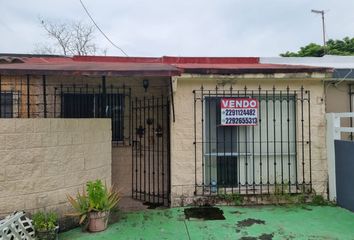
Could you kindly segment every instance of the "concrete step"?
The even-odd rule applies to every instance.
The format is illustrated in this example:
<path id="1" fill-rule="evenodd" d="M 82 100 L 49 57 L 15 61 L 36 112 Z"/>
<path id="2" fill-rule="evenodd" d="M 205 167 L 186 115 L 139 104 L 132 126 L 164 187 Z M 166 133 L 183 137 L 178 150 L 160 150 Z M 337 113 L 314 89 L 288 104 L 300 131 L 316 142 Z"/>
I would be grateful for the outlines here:
<path id="1" fill-rule="evenodd" d="M 126 212 L 139 211 L 144 210 L 148 208 L 149 207 L 145 205 L 144 206 L 142 201 L 139 201 L 131 198 L 131 196 L 123 196 L 120 201 L 119 204 L 119 209 L 124 212 Z"/>

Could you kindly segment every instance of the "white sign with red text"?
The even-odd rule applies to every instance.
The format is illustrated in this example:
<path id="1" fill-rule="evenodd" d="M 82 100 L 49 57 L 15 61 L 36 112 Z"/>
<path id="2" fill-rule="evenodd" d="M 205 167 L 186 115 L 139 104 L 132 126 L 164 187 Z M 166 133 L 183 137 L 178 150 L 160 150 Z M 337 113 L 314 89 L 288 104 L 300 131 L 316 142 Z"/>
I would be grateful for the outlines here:
<path id="1" fill-rule="evenodd" d="M 221 105 L 221 126 L 256 126 L 258 123 L 258 110 L 259 104 L 258 99 L 254 98 L 222 98 L 220 103 Z"/>

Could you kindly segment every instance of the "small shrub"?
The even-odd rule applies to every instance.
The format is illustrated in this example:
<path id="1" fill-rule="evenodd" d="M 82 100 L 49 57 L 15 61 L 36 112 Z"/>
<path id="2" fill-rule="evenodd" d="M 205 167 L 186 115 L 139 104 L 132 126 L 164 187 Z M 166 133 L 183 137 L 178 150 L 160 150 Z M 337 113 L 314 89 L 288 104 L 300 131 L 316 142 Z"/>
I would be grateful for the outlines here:
<path id="1" fill-rule="evenodd" d="M 237 206 L 238 205 L 242 205 L 244 202 L 244 197 L 242 195 L 235 193 L 231 194 L 221 194 L 219 195 L 219 199 L 224 200 L 228 203 L 231 203 Z"/>
<path id="2" fill-rule="evenodd" d="M 306 195 L 302 193 L 302 194 L 297 195 L 296 202 L 296 203 L 301 204 L 305 204 L 307 199 L 307 196 Z"/>
<path id="3" fill-rule="evenodd" d="M 57 226 L 58 220 L 58 216 L 56 213 L 52 212 L 48 212 L 48 213 L 39 211 L 41 212 L 34 213 L 32 217 L 33 221 L 33 225 L 36 231 L 40 232 L 44 232 L 54 230 Z"/>
<path id="4" fill-rule="evenodd" d="M 194 199 L 193 198 L 193 202 L 192 205 L 201 207 L 206 206 L 212 206 L 216 205 L 217 201 L 215 200 L 217 200 L 214 196 L 211 196 L 207 197 L 201 197 Z"/>
<path id="5" fill-rule="evenodd" d="M 276 184 L 274 190 L 273 194 L 272 194 L 271 198 L 274 203 L 275 204 L 277 205 L 281 203 L 282 200 L 284 200 L 284 194 L 287 194 L 283 191 L 282 190 L 282 185 L 283 187 L 282 183 L 280 186 L 280 184 Z"/>
<path id="6" fill-rule="evenodd" d="M 90 212 L 96 212 L 109 211 L 117 206 L 120 199 L 120 196 L 118 192 L 113 191 L 113 188 L 108 189 L 102 182 L 100 179 L 95 181 L 90 181 L 86 183 L 87 190 L 82 192 L 83 193 L 78 192 L 75 199 L 73 196 L 67 195 L 68 200 L 74 209 L 76 213 L 68 214 L 66 215 L 73 216 L 79 216 L 79 225 L 85 222 Z"/>
<path id="7" fill-rule="evenodd" d="M 89 201 L 90 208 L 95 210 L 98 211 L 105 211 L 110 209 L 108 205 L 109 205 L 107 190 L 107 189 L 103 184 L 101 180 L 97 180 L 95 181 L 91 181 L 87 182 L 87 193 Z"/>
<path id="8" fill-rule="evenodd" d="M 327 199 L 326 201 L 322 195 L 314 195 L 312 198 L 311 204 L 313 205 L 322 206 L 326 206 L 331 204 L 327 201 Z"/>
<path id="9" fill-rule="evenodd" d="M 235 206 L 236 205 L 242 205 L 244 203 L 244 199 L 243 196 L 242 196 L 238 194 L 232 194 L 232 200 Z"/>
<path id="10" fill-rule="evenodd" d="M 291 204 L 289 205 L 301 203 L 306 203 L 306 199 L 307 199 L 306 195 L 304 191 L 301 193 L 300 194 L 296 193 L 291 193 L 289 190 L 289 182 L 287 182 L 280 184 L 276 184 L 274 190 L 273 194 L 271 196 L 271 200 L 276 204 Z"/>

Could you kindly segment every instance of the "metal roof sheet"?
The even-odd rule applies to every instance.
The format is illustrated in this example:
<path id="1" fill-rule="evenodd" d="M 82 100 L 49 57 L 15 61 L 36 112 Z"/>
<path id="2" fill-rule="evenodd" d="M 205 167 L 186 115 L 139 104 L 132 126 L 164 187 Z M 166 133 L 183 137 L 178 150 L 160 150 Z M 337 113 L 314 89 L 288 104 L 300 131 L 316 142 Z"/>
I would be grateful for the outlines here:
<path id="1" fill-rule="evenodd" d="M 354 69 L 354 56 L 338 56 L 326 55 L 322 57 L 264 57 L 260 58 L 260 63 L 282 64 L 293 65 L 302 65 L 322 67 L 341 69 Z"/>

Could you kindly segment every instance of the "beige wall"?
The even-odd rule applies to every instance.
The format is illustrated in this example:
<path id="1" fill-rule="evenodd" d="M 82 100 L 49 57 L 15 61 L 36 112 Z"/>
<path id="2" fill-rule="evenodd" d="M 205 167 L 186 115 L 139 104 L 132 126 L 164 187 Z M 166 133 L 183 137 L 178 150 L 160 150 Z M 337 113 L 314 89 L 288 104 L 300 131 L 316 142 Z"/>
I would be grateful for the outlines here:
<path id="1" fill-rule="evenodd" d="M 325 90 L 326 88 L 326 112 L 329 113 L 350 112 L 351 111 L 350 106 L 350 97 L 349 93 L 350 89 L 350 85 L 345 81 L 339 83 L 333 82 L 335 83 L 326 83 Z M 342 118 L 341 121 L 341 126 L 346 127 L 350 127 L 350 119 L 348 118 Z M 350 134 L 348 133 L 342 133 L 342 139 L 345 140 L 350 140 Z M 354 108 L 354 106 L 351 107 Z"/>
<path id="2" fill-rule="evenodd" d="M 112 150 L 112 183 L 116 189 L 117 189 L 121 192 L 123 196 L 129 196 L 131 195 L 132 181 L 132 151 L 131 146 L 121 146 L 119 147 L 113 147 Z"/>
<path id="3" fill-rule="evenodd" d="M 16 211 L 21 210 L 32 212 L 38 209 L 53 209 L 62 214 L 72 209 L 67 205 L 66 194 L 75 194 L 88 180 L 101 179 L 109 185 L 111 184 L 111 128 L 110 119 L 0 119 L 0 216 Z"/>
<path id="4" fill-rule="evenodd" d="M 311 94 L 311 120 L 312 154 L 312 176 L 314 189 L 319 193 L 325 193 L 327 174 L 325 139 L 325 103 L 320 100 L 324 98 L 324 92 L 322 79 L 295 79 L 283 78 L 277 79 L 269 77 L 265 78 L 234 79 L 231 77 L 219 76 L 187 76 L 174 79 L 174 91 L 176 122 L 172 123 L 171 136 L 171 171 L 172 205 L 178 205 L 181 195 L 188 196 L 193 196 L 195 179 L 194 136 L 194 113 L 193 109 L 194 97 L 192 91 L 199 90 L 202 84 L 205 90 L 214 90 L 217 84 L 221 91 L 224 89 L 228 90 L 231 84 L 235 90 L 243 90 L 246 85 L 249 90 L 258 90 L 259 85 L 265 90 L 271 90 L 275 85 L 277 90 L 286 90 L 287 85 L 292 90 L 300 90 L 302 84 L 306 90 L 310 90 Z M 197 181 L 200 183 L 202 169 L 201 162 L 201 149 L 197 147 Z M 306 173 L 308 177 L 309 174 L 309 159 L 308 155 L 309 149 L 307 144 L 305 147 Z M 201 141 L 201 131 L 197 131 L 197 140 Z M 300 126 L 300 117 L 298 112 L 297 118 L 298 126 L 298 133 Z M 197 122 L 197 130 L 201 129 L 201 121 Z M 305 122 L 305 131 L 308 131 L 308 124 Z M 305 143 L 308 139 L 307 133 L 305 136 Z M 200 109 L 196 116 L 201 115 Z M 304 111 L 307 112 L 306 105 Z"/>
<path id="5" fill-rule="evenodd" d="M 326 83 L 325 85 L 326 91 L 326 112 L 330 113 L 333 112 L 350 112 L 349 97 L 349 87 L 348 83 L 344 82 L 343 82 L 338 85 L 330 83 Z"/>

